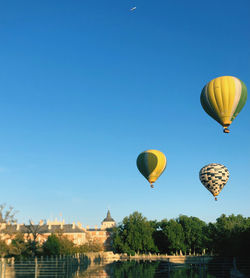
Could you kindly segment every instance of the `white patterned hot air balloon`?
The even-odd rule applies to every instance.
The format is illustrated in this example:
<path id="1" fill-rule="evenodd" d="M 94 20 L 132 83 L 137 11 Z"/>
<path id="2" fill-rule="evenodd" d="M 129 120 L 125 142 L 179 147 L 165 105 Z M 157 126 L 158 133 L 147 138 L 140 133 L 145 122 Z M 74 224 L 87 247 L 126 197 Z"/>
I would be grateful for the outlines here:
<path id="1" fill-rule="evenodd" d="M 229 178 L 229 172 L 227 168 L 224 165 L 215 163 L 212 163 L 205 166 L 201 169 L 199 173 L 199 177 L 201 182 L 212 194 L 215 198 L 215 200 L 217 200 L 216 196 L 218 196 L 220 192 L 223 188 L 227 182 Z"/>

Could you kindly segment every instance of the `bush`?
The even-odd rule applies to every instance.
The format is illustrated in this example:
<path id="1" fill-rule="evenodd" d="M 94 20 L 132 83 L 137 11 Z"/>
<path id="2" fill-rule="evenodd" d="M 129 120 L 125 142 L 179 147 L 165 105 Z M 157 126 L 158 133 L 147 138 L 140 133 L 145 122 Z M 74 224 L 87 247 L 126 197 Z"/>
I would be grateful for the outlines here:
<path id="1" fill-rule="evenodd" d="M 66 237 L 64 236 L 60 236 L 53 234 L 49 236 L 46 242 L 44 242 L 43 246 L 43 250 L 45 255 L 70 255 L 76 253 L 76 248 L 73 242 Z"/>
<path id="2" fill-rule="evenodd" d="M 98 252 L 103 251 L 103 245 L 101 243 L 97 242 L 91 242 L 90 240 L 90 242 L 83 244 L 77 247 L 76 248 L 77 251 L 75 252 L 82 254 L 89 252 Z"/>

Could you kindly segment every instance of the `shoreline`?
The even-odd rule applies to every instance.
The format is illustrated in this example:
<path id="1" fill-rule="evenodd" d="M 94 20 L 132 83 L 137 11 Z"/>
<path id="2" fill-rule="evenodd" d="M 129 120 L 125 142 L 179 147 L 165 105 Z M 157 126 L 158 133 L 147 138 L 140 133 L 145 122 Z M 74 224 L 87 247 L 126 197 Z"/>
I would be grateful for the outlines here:
<path id="1" fill-rule="evenodd" d="M 99 260 L 104 262 L 107 263 L 111 263 L 117 261 L 137 260 L 138 261 L 166 261 L 170 263 L 182 264 L 189 263 L 197 264 L 210 262 L 214 256 L 206 255 L 171 255 L 157 254 L 159 255 L 153 254 L 136 254 L 133 256 L 125 254 L 116 254 L 111 251 L 112 252 L 105 252 L 87 253 L 85 254 L 91 262 L 94 262 Z"/>

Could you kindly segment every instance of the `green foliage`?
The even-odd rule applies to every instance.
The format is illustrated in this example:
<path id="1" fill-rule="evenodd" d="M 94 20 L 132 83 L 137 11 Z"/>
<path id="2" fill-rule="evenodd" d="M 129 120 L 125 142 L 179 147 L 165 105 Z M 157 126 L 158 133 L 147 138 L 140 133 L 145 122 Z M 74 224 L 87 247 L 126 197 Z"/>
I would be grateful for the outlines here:
<path id="1" fill-rule="evenodd" d="M 112 238 L 114 251 L 118 253 L 126 253 L 132 255 L 136 253 L 160 252 L 170 254 L 175 254 L 181 251 L 185 254 L 202 254 L 204 251 L 220 255 L 234 255 L 238 256 L 249 255 L 248 250 L 250 250 L 250 218 L 245 218 L 240 215 L 233 215 L 227 216 L 223 215 L 217 219 L 215 224 L 210 223 L 208 224 L 196 217 L 190 217 L 183 215 L 179 216 L 177 219 L 163 220 L 159 222 L 155 221 L 148 221 L 139 212 L 135 212 L 128 217 L 125 217 L 122 223 L 113 230 Z"/>
<path id="2" fill-rule="evenodd" d="M 220 255 L 235 256 L 242 256 L 249 255 L 250 239 L 250 218 L 245 218 L 240 215 L 235 216 L 233 214 L 227 217 L 227 216 L 223 214 L 218 218 L 214 224 L 210 223 L 207 232 L 209 240 L 210 238 L 210 243 L 209 248 L 215 253 Z"/>
<path id="3" fill-rule="evenodd" d="M 47 241 L 44 242 L 43 246 L 44 254 L 49 255 L 59 255 L 60 253 L 60 242 L 59 237 L 54 234 L 53 234 L 48 237 Z"/>
<path id="4" fill-rule="evenodd" d="M 8 249 L 9 249 L 7 244 L 6 244 L 4 240 L 0 240 L 0 257 L 5 257 L 8 253 Z"/>
<path id="5" fill-rule="evenodd" d="M 165 253 L 169 252 L 167 240 L 167 238 L 163 231 L 165 227 L 167 224 L 167 220 L 165 219 L 160 222 L 154 221 L 150 221 L 150 223 L 153 229 L 153 234 L 152 234 L 155 244 L 157 247 L 157 251 L 159 251 L 161 253 Z"/>
<path id="6" fill-rule="evenodd" d="M 179 253 L 180 250 L 185 253 L 194 252 L 202 253 L 202 250 L 206 248 L 206 237 L 204 231 L 206 227 L 206 223 L 195 217 L 190 217 L 182 215 L 175 219 L 171 219 L 168 221 L 165 219 L 158 223 L 158 227 L 154 232 L 154 239 L 160 252 L 163 253 L 174 254 Z"/>
<path id="7" fill-rule="evenodd" d="M 185 248 L 184 241 L 185 237 L 183 229 L 181 224 L 172 219 L 162 225 L 162 231 L 165 237 L 166 237 L 165 241 L 167 252 L 168 253 L 173 254 L 180 250 L 184 250 Z"/>
<path id="8" fill-rule="evenodd" d="M 27 242 L 28 247 L 30 251 L 32 257 L 38 256 L 43 254 L 43 250 L 39 243 L 40 242 L 35 241 L 31 239 L 30 238 Z"/>
<path id="9" fill-rule="evenodd" d="M 59 237 L 60 250 L 60 254 L 63 255 L 71 255 L 76 253 L 76 249 L 75 245 L 71 240 L 64 236 L 60 236 L 62 237 Z"/>
<path id="10" fill-rule="evenodd" d="M 43 245 L 44 254 L 49 255 L 70 255 L 76 253 L 76 249 L 74 243 L 70 240 L 67 238 L 63 236 L 60 236 L 53 234 L 49 236 L 47 240 Z"/>
<path id="11" fill-rule="evenodd" d="M 129 216 L 124 218 L 122 223 L 117 227 L 113 231 L 113 237 L 112 235 L 113 243 L 113 247 L 115 252 L 122 253 L 126 253 L 132 255 L 136 253 L 144 253 L 153 252 L 157 251 L 157 249 L 152 236 L 154 230 L 149 221 L 138 212 L 135 212 Z"/>
<path id="12" fill-rule="evenodd" d="M 90 252 L 98 252 L 103 251 L 103 245 L 101 243 L 95 242 L 88 242 L 86 243 L 76 247 L 76 252 L 82 254 Z"/>
<path id="13" fill-rule="evenodd" d="M 244 256 L 249 255 L 250 243 L 250 218 L 245 218 L 240 215 L 233 215 L 227 216 L 223 215 L 216 220 L 216 223 L 211 223 L 207 224 L 203 221 L 196 217 L 190 217 L 183 215 L 179 216 L 177 219 L 163 220 L 159 222 L 155 221 L 147 221 L 140 213 L 136 212 L 128 217 L 125 217 L 122 223 L 113 230 L 113 247 L 116 253 L 127 253 L 131 255 L 135 253 L 145 253 L 158 251 L 162 253 L 175 254 L 181 251 L 185 254 L 202 254 L 204 251 L 220 255 Z"/>
<path id="14" fill-rule="evenodd" d="M 134 213 L 124 218 L 121 224 L 114 228 L 111 233 L 111 239 L 113 250 L 117 253 L 126 253 L 130 255 L 158 252 L 168 254 L 175 254 L 181 251 L 187 254 L 190 252 L 200 254 L 205 250 L 216 255 L 229 256 L 249 256 L 250 244 L 250 218 L 246 218 L 240 215 L 233 215 L 227 216 L 223 214 L 213 223 L 206 224 L 205 222 L 195 217 L 190 217 L 182 215 L 175 219 L 165 219 L 159 222 L 155 221 L 149 221 L 138 212 Z M 40 231 L 31 223 L 27 228 L 29 236 L 25 236 L 21 233 L 11 234 L 12 240 L 11 244 L 7 245 L 5 241 L 0 240 L 0 256 L 13 256 L 17 258 L 25 258 L 40 255 L 70 255 L 76 253 L 98 252 L 103 250 L 103 245 L 98 242 L 89 241 L 81 246 L 75 246 L 71 240 L 61 234 L 51 234 L 41 247 L 37 239 Z"/>
<path id="15" fill-rule="evenodd" d="M 206 224 L 205 222 L 196 217 L 190 217 L 183 215 L 182 215 L 177 219 L 177 223 L 179 223 L 182 227 L 184 235 L 184 242 L 183 251 L 191 251 L 192 253 L 197 252 L 201 254 L 205 246 L 204 247 L 205 237 L 203 231 L 205 230 Z"/>
<path id="16" fill-rule="evenodd" d="M 9 248 L 8 252 L 10 256 L 13 256 L 17 258 L 26 258 L 31 256 L 32 254 L 30 247 L 27 241 L 25 241 L 24 236 L 22 233 L 17 233 L 11 243 L 9 247 Z"/>

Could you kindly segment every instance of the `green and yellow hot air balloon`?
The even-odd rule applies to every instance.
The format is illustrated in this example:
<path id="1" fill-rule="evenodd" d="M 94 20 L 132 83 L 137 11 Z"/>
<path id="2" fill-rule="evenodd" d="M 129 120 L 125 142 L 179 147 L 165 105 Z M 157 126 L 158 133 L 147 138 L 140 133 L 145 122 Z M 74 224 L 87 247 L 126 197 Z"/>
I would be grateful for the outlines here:
<path id="1" fill-rule="evenodd" d="M 143 152 L 138 156 L 137 161 L 137 165 L 138 169 L 143 176 L 147 179 L 153 189 L 154 186 L 153 183 L 156 181 L 163 172 L 165 170 L 167 162 L 165 155 L 161 152 L 157 150 L 148 150 Z"/>
<path id="2" fill-rule="evenodd" d="M 231 76 L 223 76 L 214 79 L 208 83 L 203 89 L 201 93 L 201 104 L 204 110 L 214 119 L 224 127 L 224 132 L 229 134 L 229 126 L 239 113 L 245 105 L 247 98 L 247 89 L 245 84 L 239 79 L 235 77 Z"/>

